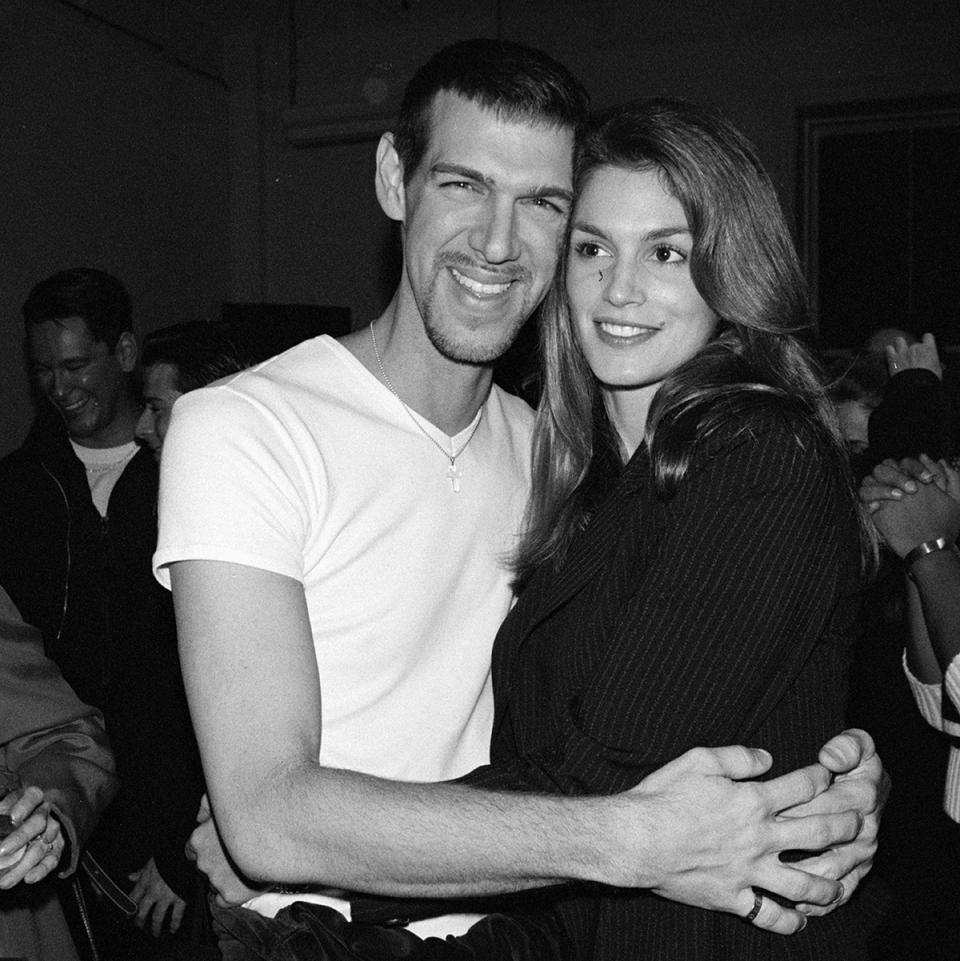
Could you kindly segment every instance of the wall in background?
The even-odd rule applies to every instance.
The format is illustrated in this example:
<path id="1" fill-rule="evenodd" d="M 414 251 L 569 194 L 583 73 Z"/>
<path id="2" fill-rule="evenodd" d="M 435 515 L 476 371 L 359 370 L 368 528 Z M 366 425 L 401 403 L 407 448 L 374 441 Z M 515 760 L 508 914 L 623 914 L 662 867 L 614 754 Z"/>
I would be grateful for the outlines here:
<path id="1" fill-rule="evenodd" d="M 679 95 L 715 103 L 755 140 L 791 214 L 797 193 L 797 114 L 800 106 L 960 92 L 960 7 L 955 0 L 787 0 L 774 5 L 756 0 L 682 0 L 674 4 L 589 0 L 361 0 L 339 3 L 306 0 L 87 0 L 77 2 L 0 0 L 0 47 L 6 87 L 0 112 L 0 166 L 6 189 L 8 256 L 0 265 L 0 455 L 15 445 L 27 427 L 30 410 L 20 356 L 19 306 L 31 283 L 55 269 L 84 262 L 115 270 L 130 285 L 141 330 L 215 310 L 223 300 L 348 306 L 357 325 L 377 315 L 388 299 L 398 270 L 394 230 L 379 211 L 372 188 L 376 134 L 390 124 L 399 91 L 413 68 L 444 43 L 473 35 L 497 35 L 541 46 L 583 77 L 598 106 L 650 94 Z M 79 6 L 154 40 L 154 47 L 83 15 Z"/>
<path id="2" fill-rule="evenodd" d="M 228 296 L 228 89 L 213 71 L 209 46 L 179 39 L 158 17 L 159 5 L 147 0 L 112 5 L 125 15 L 116 29 L 58 0 L 0 0 L 0 56 L 4 87 L 0 109 L 0 180 L 3 184 L 3 257 L 0 261 L 0 455 L 19 444 L 33 416 L 22 354 L 23 333 L 20 306 L 34 282 L 58 270 L 79 265 L 100 267 L 120 276 L 132 294 L 136 327 L 141 334 L 162 325 L 215 312 Z"/>
<path id="3" fill-rule="evenodd" d="M 293 41 L 289 16 L 281 14 L 274 22 L 272 56 L 261 56 L 263 89 L 272 89 L 272 109 L 261 117 L 264 204 L 262 282 L 269 295 L 350 305 L 356 324 L 378 315 L 393 286 L 397 262 L 383 259 L 393 233 L 379 214 L 372 192 L 375 133 L 389 125 L 402 84 L 413 68 L 443 43 L 470 36 L 496 34 L 542 47 L 570 66 L 586 83 L 598 107 L 646 95 L 677 95 L 716 104 L 755 141 L 792 217 L 797 195 L 798 109 L 804 105 L 960 91 L 960 4 L 938 0 L 796 0 L 772 6 L 759 0 L 689 0 L 675 4 L 623 3 L 613 0 L 506 0 L 484 4 L 455 0 L 365 0 L 351 4 L 294 4 Z M 371 140 L 351 145 L 296 146 L 290 141 L 307 131 L 320 141 L 325 123 L 333 136 L 347 129 L 367 129 Z"/>

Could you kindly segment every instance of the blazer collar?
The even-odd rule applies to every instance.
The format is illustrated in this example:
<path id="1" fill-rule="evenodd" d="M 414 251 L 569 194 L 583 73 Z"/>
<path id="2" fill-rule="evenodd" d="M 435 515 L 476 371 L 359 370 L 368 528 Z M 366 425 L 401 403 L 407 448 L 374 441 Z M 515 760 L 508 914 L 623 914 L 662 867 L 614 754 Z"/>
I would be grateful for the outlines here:
<path id="1" fill-rule="evenodd" d="M 528 589 L 533 596 L 523 605 L 528 609 L 521 621 L 521 631 L 525 637 L 542 621 L 577 594 L 588 583 L 618 545 L 630 512 L 637 510 L 636 496 L 644 488 L 650 465 L 645 446 L 640 446 L 625 468 L 604 459 L 597 475 L 590 479 L 596 505 L 583 530 L 574 538 L 562 567 L 556 572 L 545 570 L 538 573 Z"/>

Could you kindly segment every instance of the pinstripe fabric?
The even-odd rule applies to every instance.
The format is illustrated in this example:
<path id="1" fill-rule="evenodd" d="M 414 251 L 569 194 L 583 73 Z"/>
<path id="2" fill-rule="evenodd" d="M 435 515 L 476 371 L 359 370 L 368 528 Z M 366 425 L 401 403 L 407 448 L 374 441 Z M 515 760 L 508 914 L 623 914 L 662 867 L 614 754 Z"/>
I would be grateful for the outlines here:
<path id="1" fill-rule="evenodd" d="M 696 456 L 693 470 L 671 502 L 658 501 L 651 486 L 647 453 L 641 448 L 576 543 L 560 573 L 538 572 L 501 630 L 493 657 L 497 707 L 491 766 L 475 772 L 472 782 L 491 787 L 599 794 L 623 790 L 692 746 L 744 743 L 770 750 L 778 774 L 815 760 L 819 746 L 842 727 L 846 677 L 857 606 L 859 557 L 855 522 L 837 474 L 808 428 L 769 407 L 713 437 Z M 840 911 L 811 923 L 803 934 L 789 938 L 766 934 L 732 916 L 692 909 L 642 893 L 612 892 L 601 897 L 575 899 L 557 908 L 587 957 L 600 961 L 787 958 L 821 960 L 857 957 Z"/>

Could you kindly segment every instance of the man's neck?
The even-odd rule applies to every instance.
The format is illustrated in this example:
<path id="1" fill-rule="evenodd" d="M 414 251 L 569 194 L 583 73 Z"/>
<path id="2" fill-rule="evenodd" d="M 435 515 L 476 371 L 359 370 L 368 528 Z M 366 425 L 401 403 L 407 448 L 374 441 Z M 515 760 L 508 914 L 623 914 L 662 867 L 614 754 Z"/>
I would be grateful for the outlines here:
<path id="1" fill-rule="evenodd" d="M 490 392 L 492 381 L 492 368 L 488 366 L 464 364 L 446 358 L 436 350 L 423 330 L 422 322 L 404 324 L 398 316 L 395 299 L 385 312 L 374 322 L 342 338 L 340 342 L 382 383 L 394 392 L 405 405 L 452 437 L 471 424 Z"/>

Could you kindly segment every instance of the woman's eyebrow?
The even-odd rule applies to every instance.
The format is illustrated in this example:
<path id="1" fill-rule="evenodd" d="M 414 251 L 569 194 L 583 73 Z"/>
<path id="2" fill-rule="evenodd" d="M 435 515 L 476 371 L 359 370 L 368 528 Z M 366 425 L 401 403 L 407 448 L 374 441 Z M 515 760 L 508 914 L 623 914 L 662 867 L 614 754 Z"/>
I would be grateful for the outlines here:
<path id="1" fill-rule="evenodd" d="M 653 229 L 641 235 L 641 239 L 645 241 L 654 241 L 682 234 L 690 236 L 691 232 L 686 225 L 671 225 Z M 578 220 L 573 222 L 572 229 L 596 235 L 605 238 L 609 237 L 607 232 L 601 228 L 586 221 Z"/>

